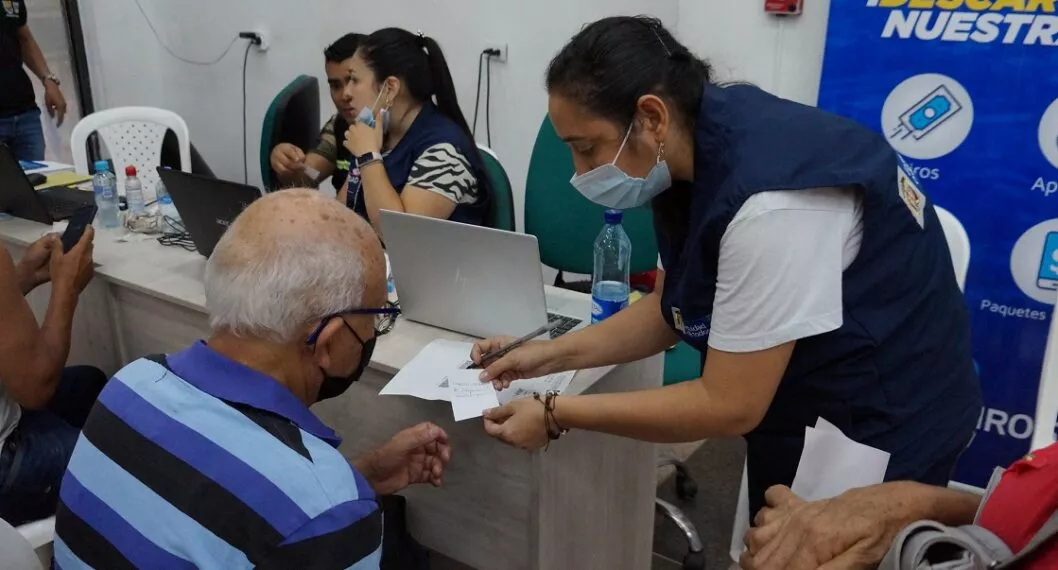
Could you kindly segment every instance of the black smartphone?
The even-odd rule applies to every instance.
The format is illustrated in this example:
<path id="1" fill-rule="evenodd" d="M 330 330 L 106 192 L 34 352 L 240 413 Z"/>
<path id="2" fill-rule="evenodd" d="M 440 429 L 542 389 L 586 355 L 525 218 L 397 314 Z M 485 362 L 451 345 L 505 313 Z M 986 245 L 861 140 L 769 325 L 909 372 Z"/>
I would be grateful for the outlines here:
<path id="1" fill-rule="evenodd" d="M 87 226 L 91 225 L 97 212 L 97 207 L 94 205 L 87 205 L 76 210 L 69 220 L 68 225 L 61 238 L 63 247 L 64 254 L 71 249 L 79 242 Z"/>

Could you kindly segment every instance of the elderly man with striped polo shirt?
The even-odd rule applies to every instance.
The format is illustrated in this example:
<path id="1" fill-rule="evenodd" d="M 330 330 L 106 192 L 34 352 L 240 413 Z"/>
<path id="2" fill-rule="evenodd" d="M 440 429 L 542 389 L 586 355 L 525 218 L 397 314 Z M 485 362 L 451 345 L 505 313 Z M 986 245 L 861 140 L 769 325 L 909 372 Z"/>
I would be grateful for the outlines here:
<path id="1" fill-rule="evenodd" d="M 339 437 L 308 410 L 311 403 L 343 393 L 364 371 L 378 335 L 388 330 L 396 311 L 385 308 L 384 258 L 377 238 L 368 224 L 345 207 L 310 190 L 289 190 L 268 195 L 252 204 L 229 228 L 207 263 L 205 282 L 212 336 L 178 353 L 143 358 L 124 367 L 104 389 L 83 430 L 61 486 L 54 560 L 64 570 L 87 568 L 379 568 L 383 521 L 376 497 L 419 482 L 439 485 L 450 451 L 444 431 L 429 423 L 410 428 L 351 466 L 338 451 Z"/>

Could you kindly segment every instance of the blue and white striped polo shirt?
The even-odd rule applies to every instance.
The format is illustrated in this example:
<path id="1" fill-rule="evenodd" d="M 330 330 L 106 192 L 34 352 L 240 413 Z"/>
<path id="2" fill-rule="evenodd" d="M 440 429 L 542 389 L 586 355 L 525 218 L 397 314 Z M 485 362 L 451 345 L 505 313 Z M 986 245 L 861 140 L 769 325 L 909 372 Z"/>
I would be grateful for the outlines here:
<path id="1" fill-rule="evenodd" d="M 175 355 L 140 359 L 121 369 L 103 391 L 80 436 L 62 484 L 56 524 L 55 563 L 61 569 L 321 568 L 378 569 L 381 554 L 382 515 L 369 484 L 336 449 L 341 440 L 286 388 L 265 375 L 229 359 L 200 342 Z"/>

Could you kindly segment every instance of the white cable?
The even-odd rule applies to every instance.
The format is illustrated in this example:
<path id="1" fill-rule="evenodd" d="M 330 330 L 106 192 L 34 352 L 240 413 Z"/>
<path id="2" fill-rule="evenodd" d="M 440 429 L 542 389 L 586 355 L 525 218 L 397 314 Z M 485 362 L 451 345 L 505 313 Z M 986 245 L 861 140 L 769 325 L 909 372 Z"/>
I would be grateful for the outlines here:
<path id="1" fill-rule="evenodd" d="M 236 35 L 220 55 L 211 61 L 196 61 L 185 58 L 178 55 L 164 43 L 143 7 L 140 0 L 134 0 L 134 1 L 156 40 L 163 48 L 166 52 L 174 58 L 190 65 L 205 66 L 210 66 L 220 62 L 230 51 L 239 38 Z"/>

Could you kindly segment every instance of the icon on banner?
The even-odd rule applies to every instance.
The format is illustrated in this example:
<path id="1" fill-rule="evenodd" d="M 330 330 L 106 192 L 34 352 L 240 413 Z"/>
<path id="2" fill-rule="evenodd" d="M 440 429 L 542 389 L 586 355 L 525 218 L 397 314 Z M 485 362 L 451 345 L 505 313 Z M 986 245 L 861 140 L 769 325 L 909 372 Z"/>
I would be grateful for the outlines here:
<path id="1" fill-rule="evenodd" d="M 1049 290 L 1058 290 L 1058 232 L 1051 232 L 1047 234 L 1042 253 L 1037 280 L 1037 286 L 1042 289 Z"/>
<path id="2" fill-rule="evenodd" d="M 1043 221 L 1026 230 L 1017 240 L 1011 253 L 1010 262 L 1011 275 L 1019 290 L 1026 296 L 1038 302 L 1055 306 L 1058 287 L 1058 218 Z"/>
<path id="3" fill-rule="evenodd" d="M 932 132 L 946 121 L 961 111 L 963 107 L 946 86 L 940 85 L 900 115 L 900 125 L 891 133 L 890 138 L 894 138 L 898 136 L 903 139 L 913 135 L 916 140 L 921 139 Z"/>
<path id="4" fill-rule="evenodd" d="M 1038 137 L 1041 150 L 1046 159 L 1056 168 L 1058 168 L 1058 99 L 1056 99 L 1046 110 L 1040 123 Z"/>
<path id="5" fill-rule="evenodd" d="M 881 115 L 881 126 L 890 143 L 897 152 L 912 159 L 927 160 L 942 157 L 956 150 L 968 137 L 974 121 L 974 108 L 970 95 L 958 81 L 945 75 L 929 73 L 913 76 L 898 84 L 886 98 Z"/>

